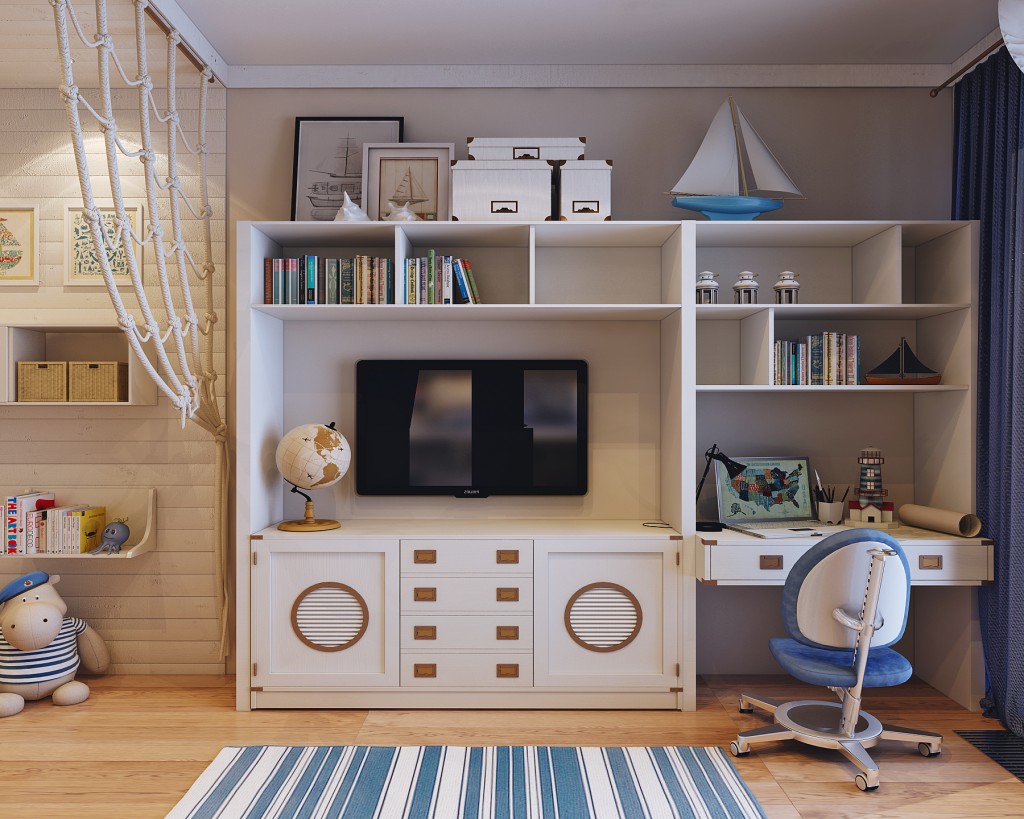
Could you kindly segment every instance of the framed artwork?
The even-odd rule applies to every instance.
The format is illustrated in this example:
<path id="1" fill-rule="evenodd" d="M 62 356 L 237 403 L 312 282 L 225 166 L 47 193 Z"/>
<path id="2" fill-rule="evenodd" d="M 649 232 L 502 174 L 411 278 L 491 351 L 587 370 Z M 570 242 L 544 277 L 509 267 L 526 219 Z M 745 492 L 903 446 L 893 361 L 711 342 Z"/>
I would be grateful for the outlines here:
<path id="1" fill-rule="evenodd" d="M 402 142 L 404 127 L 404 117 L 296 117 L 295 129 L 291 220 L 333 221 L 347 192 L 354 203 L 362 206 L 363 174 L 363 145 L 369 142 Z"/>
<path id="2" fill-rule="evenodd" d="M 745 470 L 733 479 L 720 461 L 715 462 L 720 520 L 726 523 L 733 519 L 744 523 L 785 519 L 797 517 L 811 517 L 813 513 L 809 463 L 807 457 L 734 457 L 730 455 L 733 460 L 745 465 Z"/>
<path id="3" fill-rule="evenodd" d="M 101 265 L 96 254 L 89 226 L 84 216 L 85 207 L 67 207 L 65 213 L 65 286 L 105 286 Z M 127 254 L 123 245 L 119 243 L 116 250 L 108 253 L 111 270 L 119 288 L 132 286 Z M 116 210 L 112 207 L 101 207 L 102 219 L 108 242 L 113 241 L 116 229 Z M 133 230 L 137 236 L 142 228 L 143 210 L 142 205 L 126 205 L 125 210 L 131 222 Z M 135 253 L 140 275 L 143 271 L 143 247 L 136 242 Z"/>
<path id="4" fill-rule="evenodd" d="M 389 201 L 399 206 L 407 203 L 420 218 L 429 221 L 447 221 L 451 219 L 450 196 L 451 161 L 454 155 L 454 144 L 425 143 L 385 144 L 365 143 L 364 147 L 363 164 L 365 199 L 363 208 L 372 220 L 381 220 L 390 210 Z"/>
<path id="5" fill-rule="evenodd" d="M 0 285 L 39 285 L 39 241 L 38 206 L 28 204 L 6 203 L 0 200 Z"/>

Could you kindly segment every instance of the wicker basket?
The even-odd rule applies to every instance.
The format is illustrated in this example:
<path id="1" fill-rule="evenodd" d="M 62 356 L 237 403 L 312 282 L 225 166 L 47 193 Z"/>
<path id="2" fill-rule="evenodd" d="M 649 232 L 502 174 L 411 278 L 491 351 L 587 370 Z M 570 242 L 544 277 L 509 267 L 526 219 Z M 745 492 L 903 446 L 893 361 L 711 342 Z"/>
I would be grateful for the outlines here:
<path id="1" fill-rule="evenodd" d="M 67 361 L 22 361 L 17 363 L 17 400 L 21 402 L 66 402 L 68 393 Z"/>
<path id="2" fill-rule="evenodd" d="M 73 402 L 123 402 L 128 400 L 128 364 L 121 362 L 95 362 L 73 361 L 68 363 L 69 369 L 69 400 Z"/>

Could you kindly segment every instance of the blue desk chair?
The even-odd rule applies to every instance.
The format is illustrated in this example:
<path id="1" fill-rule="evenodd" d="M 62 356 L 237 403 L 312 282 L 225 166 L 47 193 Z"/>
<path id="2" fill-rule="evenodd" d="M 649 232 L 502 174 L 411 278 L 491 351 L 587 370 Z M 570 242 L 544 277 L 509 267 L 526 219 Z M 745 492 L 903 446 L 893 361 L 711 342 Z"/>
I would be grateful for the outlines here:
<path id="1" fill-rule="evenodd" d="M 924 757 L 940 754 L 942 735 L 883 724 L 861 709 L 861 689 L 899 685 L 911 677 L 912 665 L 891 647 L 904 633 L 909 609 L 910 571 L 906 555 L 897 541 L 882 531 L 860 527 L 824 538 L 797 561 L 787 577 L 783 594 L 783 622 L 791 638 L 771 638 L 770 649 L 777 662 L 790 674 L 805 683 L 827 686 L 839 696 L 839 703 L 810 700 L 783 703 L 746 694 L 739 696 L 739 711 L 749 713 L 756 706 L 774 715 L 775 724 L 739 733 L 729 748 L 734 756 L 746 755 L 754 745 L 791 738 L 818 747 L 837 749 L 860 770 L 854 779 L 860 790 L 875 790 L 879 783 L 878 769 L 867 751 L 885 738 L 915 742 Z"/>

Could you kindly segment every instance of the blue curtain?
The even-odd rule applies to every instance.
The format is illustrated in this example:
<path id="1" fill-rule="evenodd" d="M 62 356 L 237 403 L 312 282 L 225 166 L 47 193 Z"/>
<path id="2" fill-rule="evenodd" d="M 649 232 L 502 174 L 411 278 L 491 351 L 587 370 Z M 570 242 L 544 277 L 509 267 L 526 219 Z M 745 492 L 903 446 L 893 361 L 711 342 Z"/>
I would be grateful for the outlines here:
<path id="1" fill-rule="evenodd" d="M 1024 308 L 1024 228 L 1021 203 L 1024 163 L 1020 147 L 1024 144 L 1024 76 L 1004 47 L 959 82 L 955 91 L 956 147 L 952 218 L 980 220 L 977 505 L 985 527 L 983 534 L 995 541 L 995 584 L 980 591 L 980 615 L 988 674 L 988 695 L 982 705 L 1018 736 L 1024 736 Z"/>

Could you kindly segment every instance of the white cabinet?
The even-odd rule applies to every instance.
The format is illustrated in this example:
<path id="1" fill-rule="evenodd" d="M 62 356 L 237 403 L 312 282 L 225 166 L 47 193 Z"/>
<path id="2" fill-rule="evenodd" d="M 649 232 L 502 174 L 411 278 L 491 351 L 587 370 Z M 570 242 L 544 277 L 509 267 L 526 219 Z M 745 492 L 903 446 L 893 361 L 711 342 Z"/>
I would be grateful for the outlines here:
<path id="1" fill-rule="evenodd" d="M 391 686 L 398 685 L 397 539 L 340 540 L 336 539 L 305 540 L 264 538 L 253 541 L 252 577 L 252 685 L 260 689 L 286 689 Z"/>
<path id="2" fill-rule="evenodd" d="M 537 575 L 535 635 L 536 651 L 535 679 L 538 686 L 565 686 L 613 689 L 617 687 L 659 687 L 664 690 L 678 685 L 677 649 L 677 592 L 676 571 L 679 542 L 666 537 L 652 541 L 622 540 L 537 540 L 536 545 Z"/>

